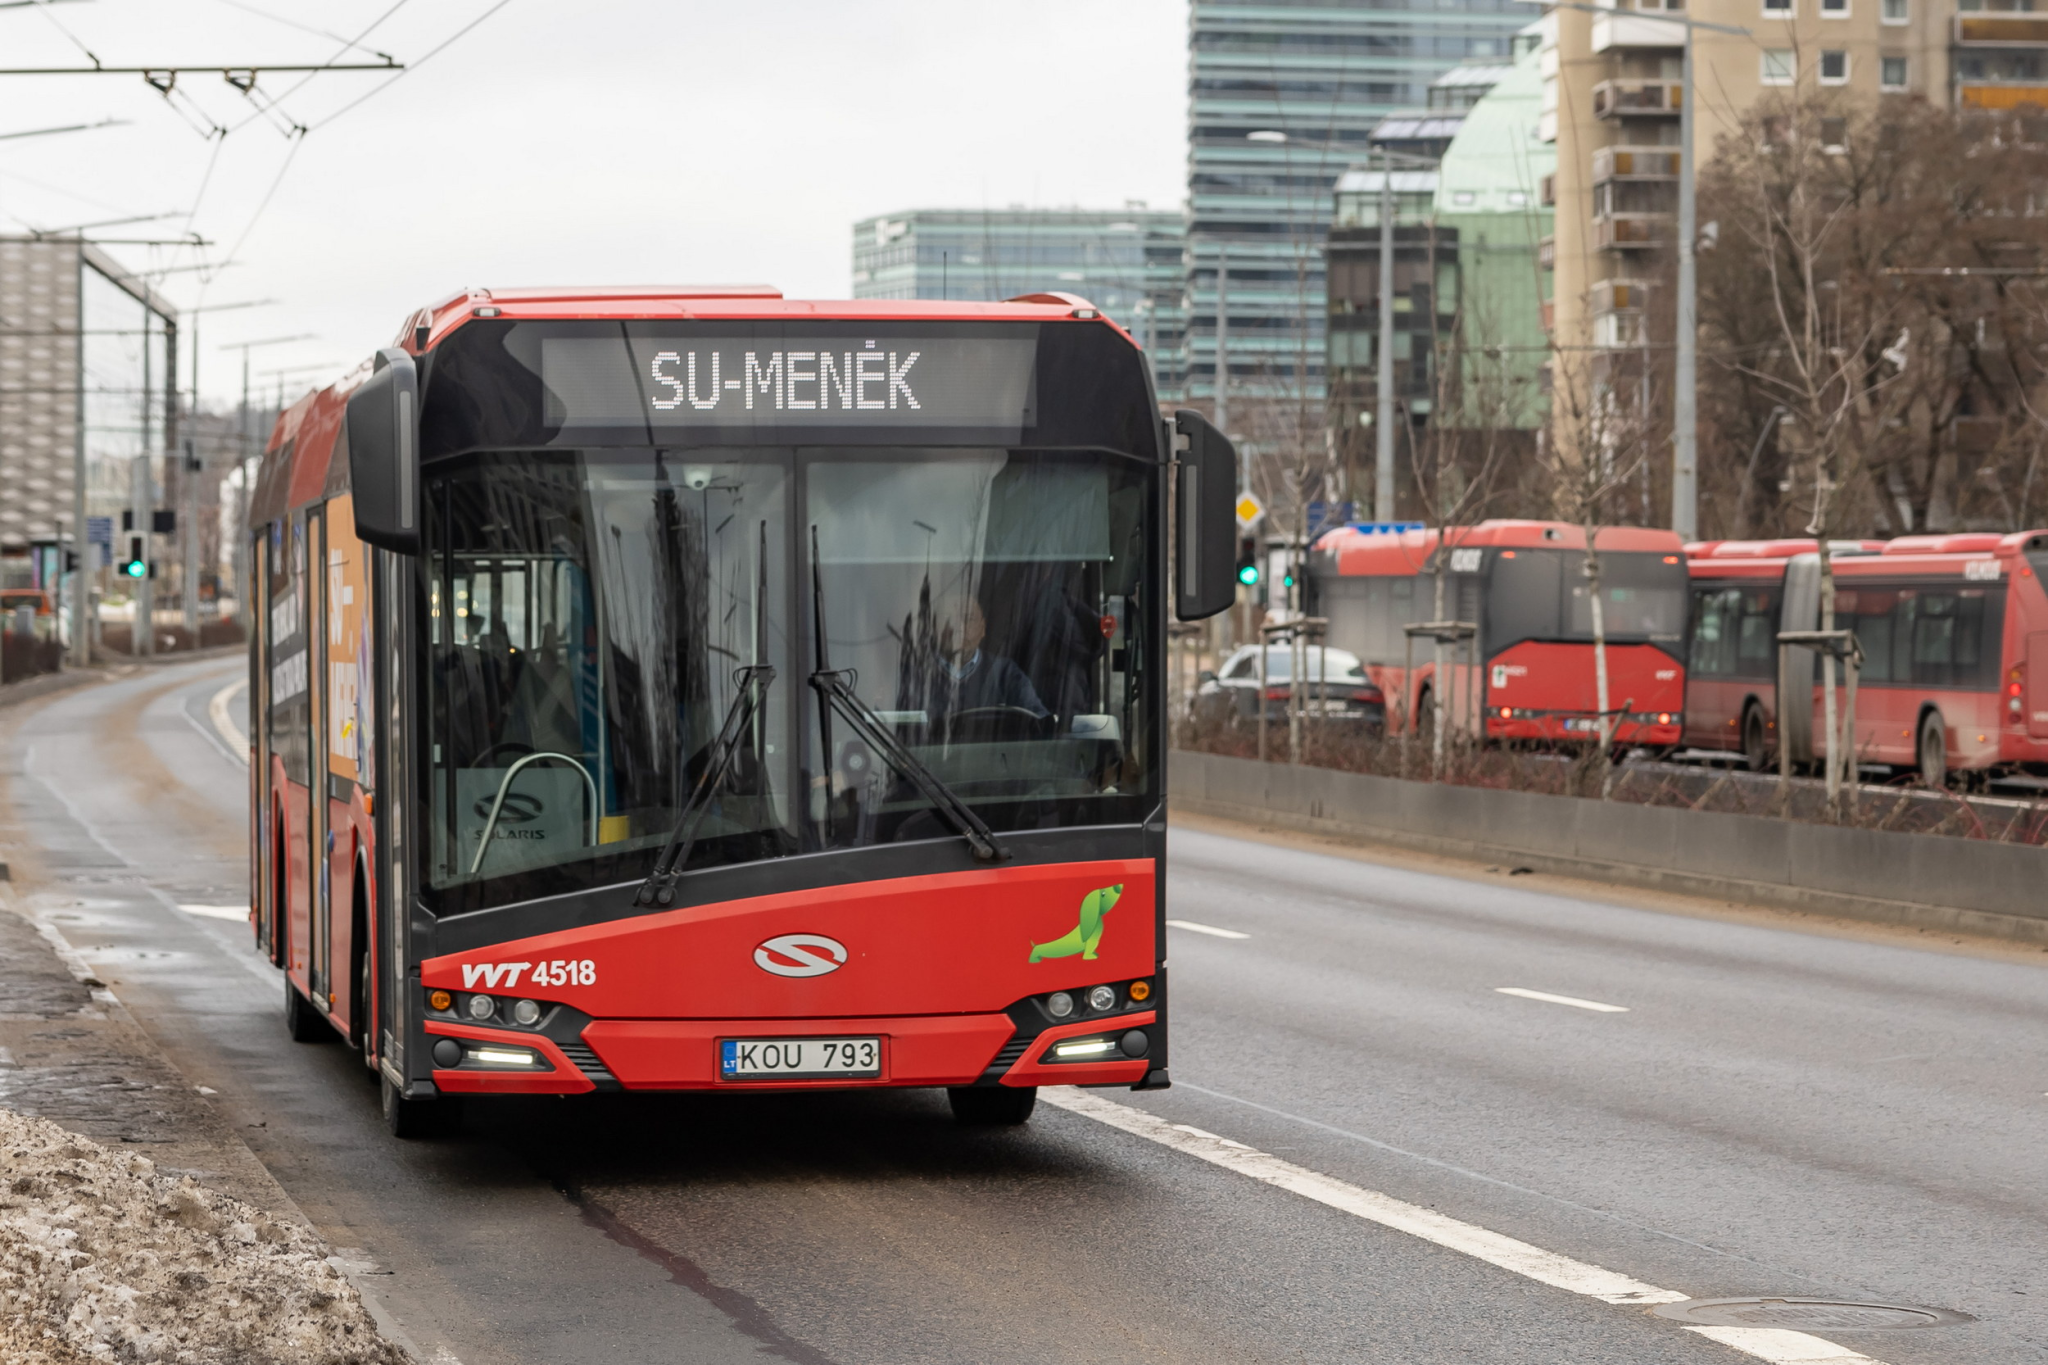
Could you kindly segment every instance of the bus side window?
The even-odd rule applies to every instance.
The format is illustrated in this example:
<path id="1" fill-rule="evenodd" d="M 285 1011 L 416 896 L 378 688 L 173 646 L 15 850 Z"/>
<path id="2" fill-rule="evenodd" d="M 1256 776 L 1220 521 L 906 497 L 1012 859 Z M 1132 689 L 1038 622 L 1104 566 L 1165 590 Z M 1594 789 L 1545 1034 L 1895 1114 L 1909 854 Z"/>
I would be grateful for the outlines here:
<path id="1" fill-rule="evenodd" d="M 1734 633 L 1730 628 L 1736 613 L 1740 610 L 1741 591 L 1732 589 L 1700 589 L 1695 591 L 1693 635 L 1689 666 L 1691 672 L 1702 677 L 1730 676 L 1734 671 Z"/>
<path id="2" fill-rule="evenodd" d="M 1779 593 L 1773 590 L 1743 592 L 1738 594 L 1741 605 L 1740 634 L 1735 650 L 1737 671 L 1742 676 L 1771 681 L 1776 675 L 1777 648 L 1776 639 L 1779 617 Z"/>

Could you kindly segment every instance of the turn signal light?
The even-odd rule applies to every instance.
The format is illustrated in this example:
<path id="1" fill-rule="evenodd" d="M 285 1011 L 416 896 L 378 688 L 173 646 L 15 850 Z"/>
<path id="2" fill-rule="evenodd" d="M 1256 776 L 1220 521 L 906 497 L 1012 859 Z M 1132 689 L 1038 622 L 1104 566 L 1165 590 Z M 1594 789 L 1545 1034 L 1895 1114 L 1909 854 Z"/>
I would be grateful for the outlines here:
<path id="1" fill-rule="evenodd" d="M 453 997 L 450 991 L 442 989 L 436 989 L 428 992 L 427 1001 L 430 1009 L 437 1011 L 447 1011 L 451 1009 L 453 1004 Z"/>
<path id="2" fill-rule="evenodd" d="M 1148 999 L 1152 991 L 1149 981 L 1141 980 L 1132 983 L 1129 988 L 1129 995 L 1132 1001 L 1141 1002 Z"/>

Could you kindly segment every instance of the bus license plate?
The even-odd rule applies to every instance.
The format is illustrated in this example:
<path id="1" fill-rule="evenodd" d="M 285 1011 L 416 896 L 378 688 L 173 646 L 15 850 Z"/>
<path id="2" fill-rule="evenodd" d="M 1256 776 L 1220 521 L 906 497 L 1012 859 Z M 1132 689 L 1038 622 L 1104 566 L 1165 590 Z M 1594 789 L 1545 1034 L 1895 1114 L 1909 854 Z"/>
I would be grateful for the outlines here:
<path id="1" fill-rule="evenodd" d="M 721 1039 L 721 1077 L 728 1080 L 759 1079 L 869 1078 L 881 1076 L 879 1037 Z"/>

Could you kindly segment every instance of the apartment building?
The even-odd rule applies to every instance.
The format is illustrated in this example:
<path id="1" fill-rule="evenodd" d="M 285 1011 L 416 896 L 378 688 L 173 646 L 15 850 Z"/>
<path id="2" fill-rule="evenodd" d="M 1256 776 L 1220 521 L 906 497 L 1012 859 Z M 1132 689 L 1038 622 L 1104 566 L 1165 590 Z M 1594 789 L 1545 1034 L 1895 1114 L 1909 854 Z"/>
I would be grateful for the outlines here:
<path id="1" fill-rule="evenodd" d="M 1189 400 L 1214 402 L 1220 362 L 1231 400 L 1270 401 L 1319 409 L 1324 395 L 1324 247 L 1337 179 L 1363 153 L 1375 126 L 1397 111 L 1431 107 L 1429 84 L 1454 66 L 1506 61 L 1514 33 L 1529 22 L 1530 11 L 1515 0 L 1460 0 L 1455 5 L 1405 0 L 1369 5 L 1350 0 L 1191 0 L 1189 26 L 1187 317 L 1184 372 Z"/>
<path id="2" fill-rule="evenodd" d="M 1555 205 L 1555 235 L 1548 249 L 1555 267 L 1554 332 L 1561 345 L 1629 348 L 1669 342 L 1644 330 L 1671 313 L 1653 297 L 1674 247 L 1684 37 L 1683 17 L 1748 33 L 1694 30 L 1694 152 L 1703 166 L 1721 137 L 1769 90 L 1836 89 L 1855 99 L 1919 98 L 2006 108 L 2026 100 L 2048 103 L 2042 60 L 2048 53 L 2048 14 L 1957 12 L 1957 0 L 1649 0 L 1613 0 L 1599 11 L 1553 8 L 1543 18 L 1541 136 L 1556 145 L 1556 170 L 1546 196 Z"/>

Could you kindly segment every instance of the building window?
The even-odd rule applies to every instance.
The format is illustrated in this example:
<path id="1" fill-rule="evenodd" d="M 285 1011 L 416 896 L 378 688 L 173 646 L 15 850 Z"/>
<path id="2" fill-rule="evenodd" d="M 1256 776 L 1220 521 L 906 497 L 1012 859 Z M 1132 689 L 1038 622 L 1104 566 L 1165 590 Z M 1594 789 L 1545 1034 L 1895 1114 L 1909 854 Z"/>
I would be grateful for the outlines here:
<path id="1" fill-rule="evenodd" d="M 1908 59 L 1903 56 L 1883 56 L 1880 63 L 1881 87 L 1888 91 L 1896 91 L 1905 90 L 1908 85 Z"/>
<path id="2" fill-rule="evenodd" d="M 1767 17 L 1791 18 L 1794 12 L 1794 0 L 1762 0 L 1762 12 Z"/>
<path id="3" fill-rule="evenodd" d="M 1763 84 L 1780 86 L 1793 84 L 1795 71 L 1793 50 L 1788 49 L 1765 49 L 1761 54 L 1760 77 Z"/>
<path id="4" fill-rule="evenodd" d="M 1820 10 L 1823 17 L 1832 18 L 1845 18 L 1849 16 L 1849 0 L 1820 0 Z"/>
<path id="5" fill-rule="evenodd" d="M 1909 20 L 1909 0 L 1882 0 L 1881 10 L 1882 22 L 1886 24 L 1906 24 Z"/>
<path id="6" fill-rule="evenodd" d="M 1825 50 L 1820 54 L 1819 77 L 1822 84 L 1844 84 L 1848 81 L 1849 67 L 1848 53 L 1837 50 L 1831 51 Z"/>

